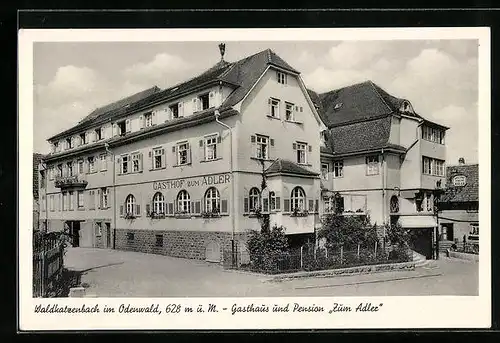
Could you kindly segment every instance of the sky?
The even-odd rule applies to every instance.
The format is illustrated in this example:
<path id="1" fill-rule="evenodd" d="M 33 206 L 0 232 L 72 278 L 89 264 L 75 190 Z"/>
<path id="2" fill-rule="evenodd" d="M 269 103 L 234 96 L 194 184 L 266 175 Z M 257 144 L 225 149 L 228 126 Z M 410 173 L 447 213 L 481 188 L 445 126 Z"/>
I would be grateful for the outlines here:
<path id="1" fill-rule="evenodd" d="M 234 42 L 226 43 L 225 61 L 235 61 L 265 49 L 270 48 L 301 73 L 307 87 L 317 92 L 324 92 L 367 80 L 371 80 L 391 94 L 410 101 L 415 111 L 427 119 L 449 127 L 446 139 L 448 164 L 456 164 L 459 157 L 464 157 L 467 163 L 478 163 L 478 42 L 474 40 L 392 40 L 388 41 Z M 217 42 L 36 42 L 33 49 L 34 121 L 34 152 L 49 153 L 48 138 L 72 126 L 96 108 L 155 85 L 161 88 L 169 87 L 199 74 L 219 61 L 220 55 Z"/>

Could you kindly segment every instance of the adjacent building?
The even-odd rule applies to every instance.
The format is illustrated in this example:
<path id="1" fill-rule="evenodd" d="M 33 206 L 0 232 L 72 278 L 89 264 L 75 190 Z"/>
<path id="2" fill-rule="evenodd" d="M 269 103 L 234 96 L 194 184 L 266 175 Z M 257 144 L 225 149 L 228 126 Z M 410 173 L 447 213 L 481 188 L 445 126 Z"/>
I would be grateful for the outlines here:
<path id="1" fill-rule="evenodd" d="M 200 75 L 165 90 L 153 87 L 94 111 L 73 127 L 50 138 L 52 152 L 44 157 L 44 167 L 40 172 L 48 181 L 38 183 L 46 197 L 47 212 L 42 212 L 42 219 L 47 218 L 49 231 L 67 229 L 72 233 L 74 245 L 139 251 L 220 262 L 223 250 L 244 249 L 248 229 L 259 229 L 259 213 L 269 213 L 271 223 L 285 226 L 291 242 L 299 246 L 307 240 L 314 240 L 321 223 L 321 215 L 341 206 L 343 215 L 368 215 L 374 223 L 398 222 L 413 232 L 412 246 L 431 259 L 438 226 L 434 215 L 433 192 L 445 176 L 445 133 L 448 128 L 428 120 L 414 111 L 410 101 L 392 96 L 370 81 L 320 94 L 307 89 L 298 71 L 269 49 L 235 62 L 224 61 L 224 45 L 220 45 L 221 60 Z"/>
<path id="2" fill-rule="evenodd" d="M 479 164 L 466 164 L 464 159 L 460 158 L 458 165 L 447 166 L 445 193 L 440 197 L 439 204 L 440 244 L 440 250 L 446 250 L 454 243 L 458 245 L 462 244 L 465 238 L 465 242 L 478 242 L 479 238 Z"/>
<path id="3" fill-rule="evenodd" d="M 39 190 L 40 188 L 44 189 L 44 187 L 39 187 L 45 183 L 44 175 L 43 171 L 39 171 L 39 165 L 43 155 L 38 153 L 33 153 L 33 159 L 32 157 L 33 165 L 33 184 L 32 188 L 33 192 L 33 229 L 39 229 L 40 207 L 40 197 Z M 42 193 L 42 199 L 44 196 Z"/>

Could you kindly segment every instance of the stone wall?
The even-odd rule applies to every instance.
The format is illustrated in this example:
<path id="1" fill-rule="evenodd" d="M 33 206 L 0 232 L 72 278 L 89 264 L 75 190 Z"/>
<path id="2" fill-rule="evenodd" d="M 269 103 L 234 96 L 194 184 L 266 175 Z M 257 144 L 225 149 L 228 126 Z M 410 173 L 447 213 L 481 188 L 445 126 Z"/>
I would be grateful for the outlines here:
<path id="1" fill-rule="evenodd" d="M 116 249 L 165 255 L 175 257 L 205 260 L 207 245 L 212 242 L 217 243 L 220 249 L 220 256 L 223 257 L 223 250 L 231 251 L 231 233 L 223 232 L 178 231 L 158 230 L 140 230 L 116 229 Z M 236 244 L 242 245 L 246 238 L 246 234 L 239 233 L 235 235 Z M 157 236 L 162 239 L 157 246 Z M 133 234 L 133 239 L 128 238 L 129 234 Z"/>

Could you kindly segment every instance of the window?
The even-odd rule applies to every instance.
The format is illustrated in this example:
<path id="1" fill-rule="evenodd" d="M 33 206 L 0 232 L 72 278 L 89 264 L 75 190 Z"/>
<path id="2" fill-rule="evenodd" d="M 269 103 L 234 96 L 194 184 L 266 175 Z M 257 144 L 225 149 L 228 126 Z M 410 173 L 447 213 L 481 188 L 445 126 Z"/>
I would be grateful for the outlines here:
<path id="1" fill-rule="evenodd" d="M 163 194 L 159 192 L 158 192 L 154 195 L 153 200 L 153 209 L 154 213 L 159 214 L 165 214 L 165 199 Z"/>
<path id="2" fill-rule="evenodd" d="M 300 187 L 296 187 L 292 190 L 291 197 L 291 210 L 294 211 L 302 211 L 306 209 L 305 204 L 305 194 L 304 190 Z"/>
<path id="3" fill-rule="evenodd" d="M 220 197 L 219 193 L 217 189 L 213 187 L 211 187 L 206 191 L 205 196 L 205 210 L 206 212 L 219 213 L 220 211 Z"/>
<path id="4" fill-rule="evenodd" d="M 328 180 L 329 166 L 327 163 L 322 163 L 321 166 L 321 171 L 322 177 L 324 180 Z"/>
<path id="5" fill-rule="evenodd" d="M 57 176 L 60 177 L 64 176 L 63 175 L 63 165 L 61 164 L 60 163 L 57 167 L 57 172 L 58 172 Z"/>
<path id="6" fill-rule="evenodd" d="M 437 128 L 434 128 L 426 126 L 422 126 L 422 139 L 436 143 L 443 144 L 444 144 L 444 141 L 445 131 Z"/>
<path id="7" fill-rule="evenodd" d="M 100 202 L 102 210 L 103 209 L 107 209 L 108 207 L 108 189 L 106 188 L 101 188 L 101 198 Z"/>
<path id="8" fill-rule="evenodd" d="M 479 235 L 479 224 L 477 223 L 473 223 L 475 224 L 470 224 L 471 231 L 470 232 L 471 235 Z"/>
<path id="9" fill-rule="evenodd" d="M 83 133 L 79 135 L 80 139 L 81 146 L 82 145 L 83 145 L 87 143 L 86 140 L 86 135 L 87 134 Z"/>
<path id="10" fill-rule="evenodd" d="M 397 196 L 393 195 L 390 199 L 390 212 L 393 213 L 398 213 L 399 211 L 399 200 Z"/>
<path id="11" fill-rule="evenodd" d="M 422 173 L 426 175 L 440 176 L 440 177 L 444 176 L 444 161 L 423 156 L 422 161 Z"/>
<path id="12" fill-rule="evenodd" d="M 73 162 L 67 162 L 66 166 L 67 170 L 67 175 L 69 176 L 73 176 Z"/>
<path id="13" fill-rule="evenodd" d="M 201 108 L 198 109 L 201 110 L 205 110 L 209 108 L 210 107 L 209 102 L 209 94 L 207 93 L 208 94 L 204 94 L 198 97 L 199 101 L 198 99 L 200 106 L 201 104 Z"/>
<path id="14" fill-rule="evenodd" d="M 155 246 L 158 247 L 163 247 L 163 235 L 161 234 L 156 234 L 155 237 Z"/>
<path id="15" fill-rule="evenodd" d="M 153 113 L 149 112 L 144 115 L 144 126 L 147 127 L 151 127 L 153 124 L 152 114 Z"/>
<path id="16" fill-rule="evenodd" d="M 255 211 L 260 209 L 260 191 L 256 188 L 255 187 L 251 189 L 249 193 L 249 204 L 250 212 L 255 212 Z"/>
<path id="17" fill-rule="evenodd" d="M 453 178 L 453 185 L 456 186 L 465 186 L 466 182 L 466 177 L 462 175 L 458 175 Z"/>
<path id="18" fill-rule="evenodd" d="M 100 171 L 106 171 L 107 169 L 107 159 L 105 154 L 101 155 L 100 156 Z"/>
<path id="19" fill-rule="evenodd" d="M 276 99 L 271 98 L 269 101 L 270 109 L 269 114 L 271 117 L 278 118 L 280 117 L 279 112 L 279 105 L 280 101 Z"/>
<path id="20" fill-rule="evenodd" d="M 77 202 L 78 208 L 83 208 L 84 206 L 84 192 L 82 191 L 78 191 L 77 195 L 78 199 Z"/>
<path id="21" fill-rule="evenodd" d="M 53 150 L 54 152 L 58 152 L 59 150 L 59 146 L 58 142 L 54 142 L 53 145 Z"/>
<path id="22" fill-rule="evenodd" d="M 269 194 L 269 203 L 270 211 L 273 211 L 277 209 L 276 196 L 275 192 L 274 191 L 270 191 Z"/>
<path id="23" fill-rule="evenodd" d="M 66 211 L 68 207 L 68 205 L 67 200 L 68 202 L 67 195 L 68 197 L 67 192 L 63 192 L 62 210 L 62 211 Z"/>
<path id="24" fill-rule="evenodd" d="M 287 84 L 287 74 L 278 71 L 277 74 L 277 79 L 278 83 L 283 84 Z"/>
<path id="25" fill-rule="evenodd" d="M 290 103 L 286 103 L 285 106 L 285 120 L 290 121 L 294 121 L 294 114 L 293 109 L 294 105 Z"/>
<path id="26" fill-rule="evenodd" d="M 132 153 L 132 172 L 134 172 L 134 173 L 142 171 L 142 154 L 138 153 L 134 153 L 133 155 Z"/>
<path id="27" fill-rule="evenodd" d="M 177 212 L 182 214 L 186 214 L 190 213 L 190 204 L 191 202 L 189 193 L 185 190 L 183 190 L 178 193 L 177 200 Z"/>
<path id="28" fill-rule="evenodd" d="M 129 171 L 129 165 L 128 167 L 129 161 L 129 156 L 127 155 L 122 155 L 121 158 L 121 174 L 127 174 Z"/>
<path id="29" fill-rule="evenodd" d="M 121 136 L 125 135 L 127 130 L 125 129 L 127 129 L 126 125 L 126 121 L 122 121 L 117 123 L 118 130 L 118 134 Z"/>
<path id="30" fill-rule="evenodd" d="M 153 151 L 153 169 L 160 169 L 165 167 L 165 152 L 163 148 L 154 148 Z"/>
<path id="31" fill-rule="evenodd" d="M 94 190 L 90 190 L 89 193 L 89 207 L 88 205 L 89 210 L 91 210 L 95 209 L 95 192 Z"/>
<path id="32" fill-rule="evenodd" d="M 256 136 L 257 149 L 256 150 L 256 157 L 260 159 L 267 159 L 268 157 L 268 137 L 262 136 Z"/>
<path id="33" fill-rule="evenodd" d="M 428 212 L 432 212 L 433 211 L 434 203 L 433 205 L 432 195 L 429 193 L 425 193 L 425 197 L 426 209 Z"/>
<path id="34" fill-rule="evenodd" d="M 303 143 L 296 143 L 297 161 L 298 164 L 305 164 L 307 163 L 306 154 L 307 148 L 307 144 Z"/>
<path id="35" fill-rule="evenodd" d="M 125 204 L 126 214 L 130 214 L 130 215 L 135 213 L 135 208 L 136 202 L 135 197 L 131 194 L 127 196 Z"/>
<path id="36" fill-rule="evenodd" d="M 69 206 L 68 206 L 70 211 L 74 209 L 74 192 L 72 191 L 70 191 L 68 195 L 69 199 L 68 198 L 69 202 Z"/>
<path id="37" fill-rule="evenodd" d="M 334 161 L 333 166 L 333 173 L 335 178 L 338 178 L 343 177 L 343 161 L 341 160 L 339 161 Z"/>
<path id="38" fill-rule="evenodd" d="M 135 237 L 134 238 L 134 233 L 130 232 L 127 232 L 127 240 L 129 241 L 133 241 Z"/>
<path id="39" fill-rule="evenodd" d="M 378 155 L 376 156 L 367 156 L 366 159 L 367 171 L 367 175 L 378 175 L 379 173 L 379 157 Z"/>
<path id="40" fill-rule="evenodd" d="M 72 141 L 72 139 L 71 138 L 67 138 L 66 141 L 66 148 L 69 149 L 73 148 Z"/>
<path id="41" fill-rule="evenodd" d="M 78 173 L 80 174 L 84 174 L 84 161 L 82 160 L 78 160 Z"/>
<path id="42" fill-rule="evenodd" d="M 96 172 L 95 163 L 95 159 L 92 155 L 91 157 L 88 157 L 89 169 L 89 173 L 93 173 Z"/>
<path id="43" fill-rule="evenodd" d="M 54 195 L 50 195 L 49 199 L 50 203 L 50 211 L 54 211 L 55 210 L 54 201 Z"/>
<path id="44" fill-rule="evenodd" d="M 95 133 L 96 141 L 98 141 L 102 139 L 102 131 L 100 127 L 96 129 L 95 128 Z"/>
<path id="45" fill-rule="evenodd" d="M 205 160 L 209 161 L 214 160 L 217 158 L 217 136 L 213 136 L 205 138 Z"/>
<path id="46" fill-rule="evenodd" d="M 186 142 L 178 144 L 177 149 L 177 161 L 178 165 L 184 165 L 189 163 L 189 157 L 190 151 L 188 142 Z"/>
<path id="47" fill-rule="evenodd" d="M 172 114 L 172 119 L 179 118 L 179 104 L 177 103 L 170 106 L 169 107 L 170 110 Z"/>

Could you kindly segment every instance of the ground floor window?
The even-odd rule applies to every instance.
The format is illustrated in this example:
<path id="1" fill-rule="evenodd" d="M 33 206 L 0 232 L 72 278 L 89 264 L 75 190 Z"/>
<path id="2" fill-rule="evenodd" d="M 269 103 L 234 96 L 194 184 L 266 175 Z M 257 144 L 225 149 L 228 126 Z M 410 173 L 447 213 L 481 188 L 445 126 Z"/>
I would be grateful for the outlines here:
<path id="1" fill-rule="evenodd" d="M 155 235 L 155 246 L 160 247 L 164 246 L 163 245 L 163 236 L 162 234 L 159 234 Z"/>
<path id="2" fill-rule="evenodd" d="M 251 189 L 249 193 L 249 202 L 250 212 L 254 212 L 260 209 L 260 193 L 258 189 L 254 187 L 254 188 Z"/>
<path id="3" fill-rule="evenodd" d="M 302 211 L 306 209 L 305 204 L 305 194 L 304 190 L 300 187 L 296 187 L 292 190 L 291 197 L 291 206 L 292 211 Z"/>
<path id="4" fill-rule="evenodd" d="M 190 213 L 190 204 L 191 202 L 189 193 L 185 190 L 183 190 L 178 193 L 177 200 L 177 212 L 183 214 Z"/>
<path id="5" fill-rule="evenodd" d="M 153 211 L 157 214 L 164 214 L 165 212 L 165 199 L 163 194 L 159 192 L 158 192 L 154 195 L 153 200 Z"/>
<path id="6" fill-rule="evenodd" d="M 133 214 L 134 212 L 136 202 L 135 197 L 131 194 L 127 196 L 126 201 L 126 213 L 129 214 Z"/>
<path id="7" fill-rule="evenodd" d="M 215 212 L 220 212 L 220 195 L 218 191 L 215 187 L 210 187 L 205 194 L 205 211 L 208 212 L 214 213 Z"/>

